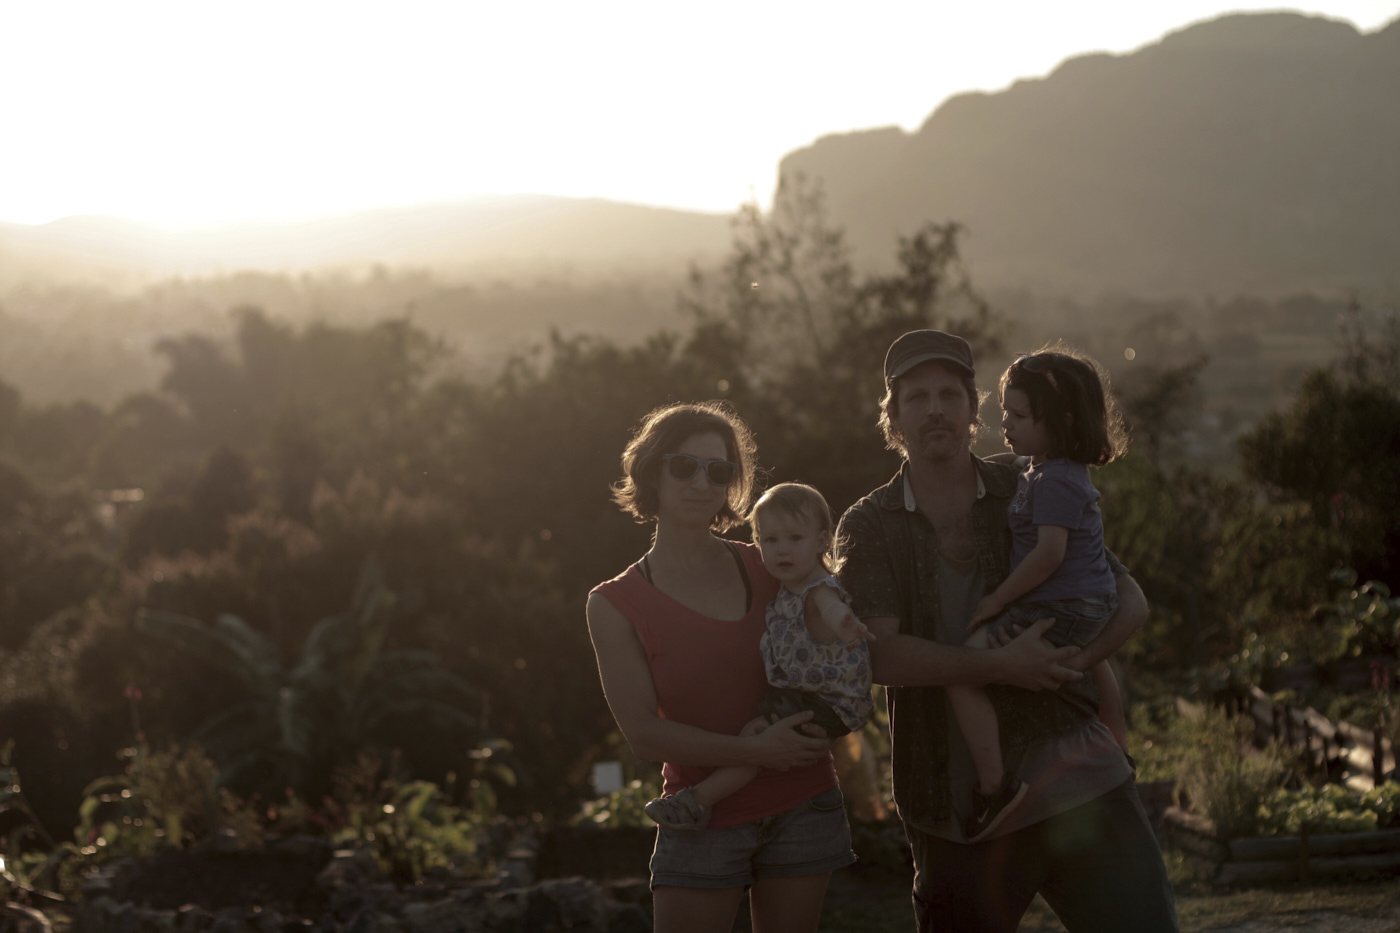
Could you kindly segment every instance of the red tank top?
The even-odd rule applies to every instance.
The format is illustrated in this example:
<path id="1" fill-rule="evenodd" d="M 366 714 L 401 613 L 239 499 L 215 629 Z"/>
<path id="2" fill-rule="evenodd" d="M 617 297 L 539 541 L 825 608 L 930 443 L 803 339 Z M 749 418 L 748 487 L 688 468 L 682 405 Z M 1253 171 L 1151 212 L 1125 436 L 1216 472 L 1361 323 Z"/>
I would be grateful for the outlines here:
<path id="1" fill-rule="evenodd" d="M 619 576 L 594 588 L 631 622 L 645 648 L 662 718 L 678 721 L 716 733 L 734 735 L 757 714 L 758 701 L 769 688 L 759 648 L 768 603 L 776 596 L 779 584 L 762 565 L 758 547 L 739 545 L 752 585 L 752 599 L 746 616 L 736 621 L 713 620 L 687 608 L 648 583 L 635 565 Z M 806 800 L 837 783 L 830 757 L 813 765 L 784 771 L 761 769 L 754 780 L 716 805 L 709 826 L 717 828 L 773 815 Z M 714 768 L 664 763 L 664 793 L 672 794 L 705 778 Z"/>

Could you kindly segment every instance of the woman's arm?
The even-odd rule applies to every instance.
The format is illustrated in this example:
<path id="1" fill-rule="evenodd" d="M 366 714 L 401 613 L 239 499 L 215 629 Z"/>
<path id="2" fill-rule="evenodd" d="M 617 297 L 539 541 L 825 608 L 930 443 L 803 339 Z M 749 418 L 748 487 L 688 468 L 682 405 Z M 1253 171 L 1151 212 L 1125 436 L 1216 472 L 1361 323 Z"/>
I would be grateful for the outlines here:
<path id="1" fill-rule="evenodd" d="M 751 736 L 725 736 L 659 717 L 655 690 L 643 645 L 629 621 L 601 594 L 591 594 L 587 604 L 587 619 L 606 700 L 633 753 L 642 759 L 678 764 L 711 766 L 744 765 L 783 769 L 816 763 L 829 755 L 830 741 L 800 734 L 795 728 L 812 717 L 808 711 L 782 719 L 760 734 Z"/>

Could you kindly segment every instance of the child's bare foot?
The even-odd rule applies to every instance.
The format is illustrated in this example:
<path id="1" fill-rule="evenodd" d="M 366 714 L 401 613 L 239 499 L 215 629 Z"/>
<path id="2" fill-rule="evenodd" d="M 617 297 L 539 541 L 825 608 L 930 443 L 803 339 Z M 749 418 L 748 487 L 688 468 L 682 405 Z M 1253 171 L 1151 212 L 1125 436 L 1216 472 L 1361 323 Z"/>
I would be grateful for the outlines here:
<path id="1" fill-rule="evenodd" d="M 697 799 L 689 786 L 672 795 L 653 799 L 644 806 L 644 813 L 659 825 L 672 830 L 702 830 L 707 828 L 712 812 L 712 807 L 706 806 Z"/>

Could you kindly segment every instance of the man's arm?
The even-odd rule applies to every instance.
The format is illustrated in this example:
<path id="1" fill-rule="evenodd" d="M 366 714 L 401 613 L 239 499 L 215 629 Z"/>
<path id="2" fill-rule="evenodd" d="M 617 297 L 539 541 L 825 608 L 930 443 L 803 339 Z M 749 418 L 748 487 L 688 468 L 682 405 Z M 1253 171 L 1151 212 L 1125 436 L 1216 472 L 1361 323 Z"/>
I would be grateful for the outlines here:
<path id="1" fill-rule="evenodd" d="M 895 686 L 945 686 L 951 684 L 1005 683 L 1032 690 L 1051 689 L 1083 677 L 1082 672 L 1063 663 L 1080 651 L 1073 647 L 1055 648 L 1040 638 L 1054 620 L 1042 620 L 1005 646 L 994 649 L 973 649 L 900 633 L 899 619 L 891 611 L 900 602 L 887 543 L 865 503 L 856 504 L 842 517 L 837 538 L 843 543 L 841 581 L 853 597 L 854 609 L 875 637 L 870 643 L 873 677 L 876 683 Z"/>
<path id="2" fill-rule="evenodd" d="M 1095 664 L 1111 656 L 1126 640 L 1146 623 L 1150 610 L 1144 593 L 1134 579 L 1126 572 L 1115 577 L 1119 606 L 1098 636 L 1088 643 L 1079 654 L 1068 662 L 1068 666 L 1080 671 L 1087 671 Z"/>
<path id="3" fill-rule="evenodd" d="M 945 644 L 914 636 L 900 634 L 898 619 L 891 617 L 872 617 L 862 620 L 876 637 L 870 644 L 874 682 L 892 686 L 946 686 L 952 684 L 1008 684 L 1030 690 L 1053 689 L 1066 682 L 1079 680 L 1089 665 L 1069 664 L 1081 650 L 1074 647 L 1055 648 L 1041 637 L 1054 623 L 1053 619 L 1040 620 L 1003 647 L 987 650 Z"/>

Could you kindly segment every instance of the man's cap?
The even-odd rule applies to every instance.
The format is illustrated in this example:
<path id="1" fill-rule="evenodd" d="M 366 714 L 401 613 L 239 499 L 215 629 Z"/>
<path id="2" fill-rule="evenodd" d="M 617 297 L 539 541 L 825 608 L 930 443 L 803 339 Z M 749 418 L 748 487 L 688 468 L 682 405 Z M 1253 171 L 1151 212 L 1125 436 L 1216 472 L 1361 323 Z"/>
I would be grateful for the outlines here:
<path id="1" fill-rule="evenodd" d="M 924 362 L 937 361 L 950 364 L 956 369 L 970 377 L 975 375 L 970 345 L 960 337 L 940 331 L 924 329 L 906 333 L 894 341 L 888 350 L 885 362 L 885 380 L 887 387 L 896 379 Z"/>

